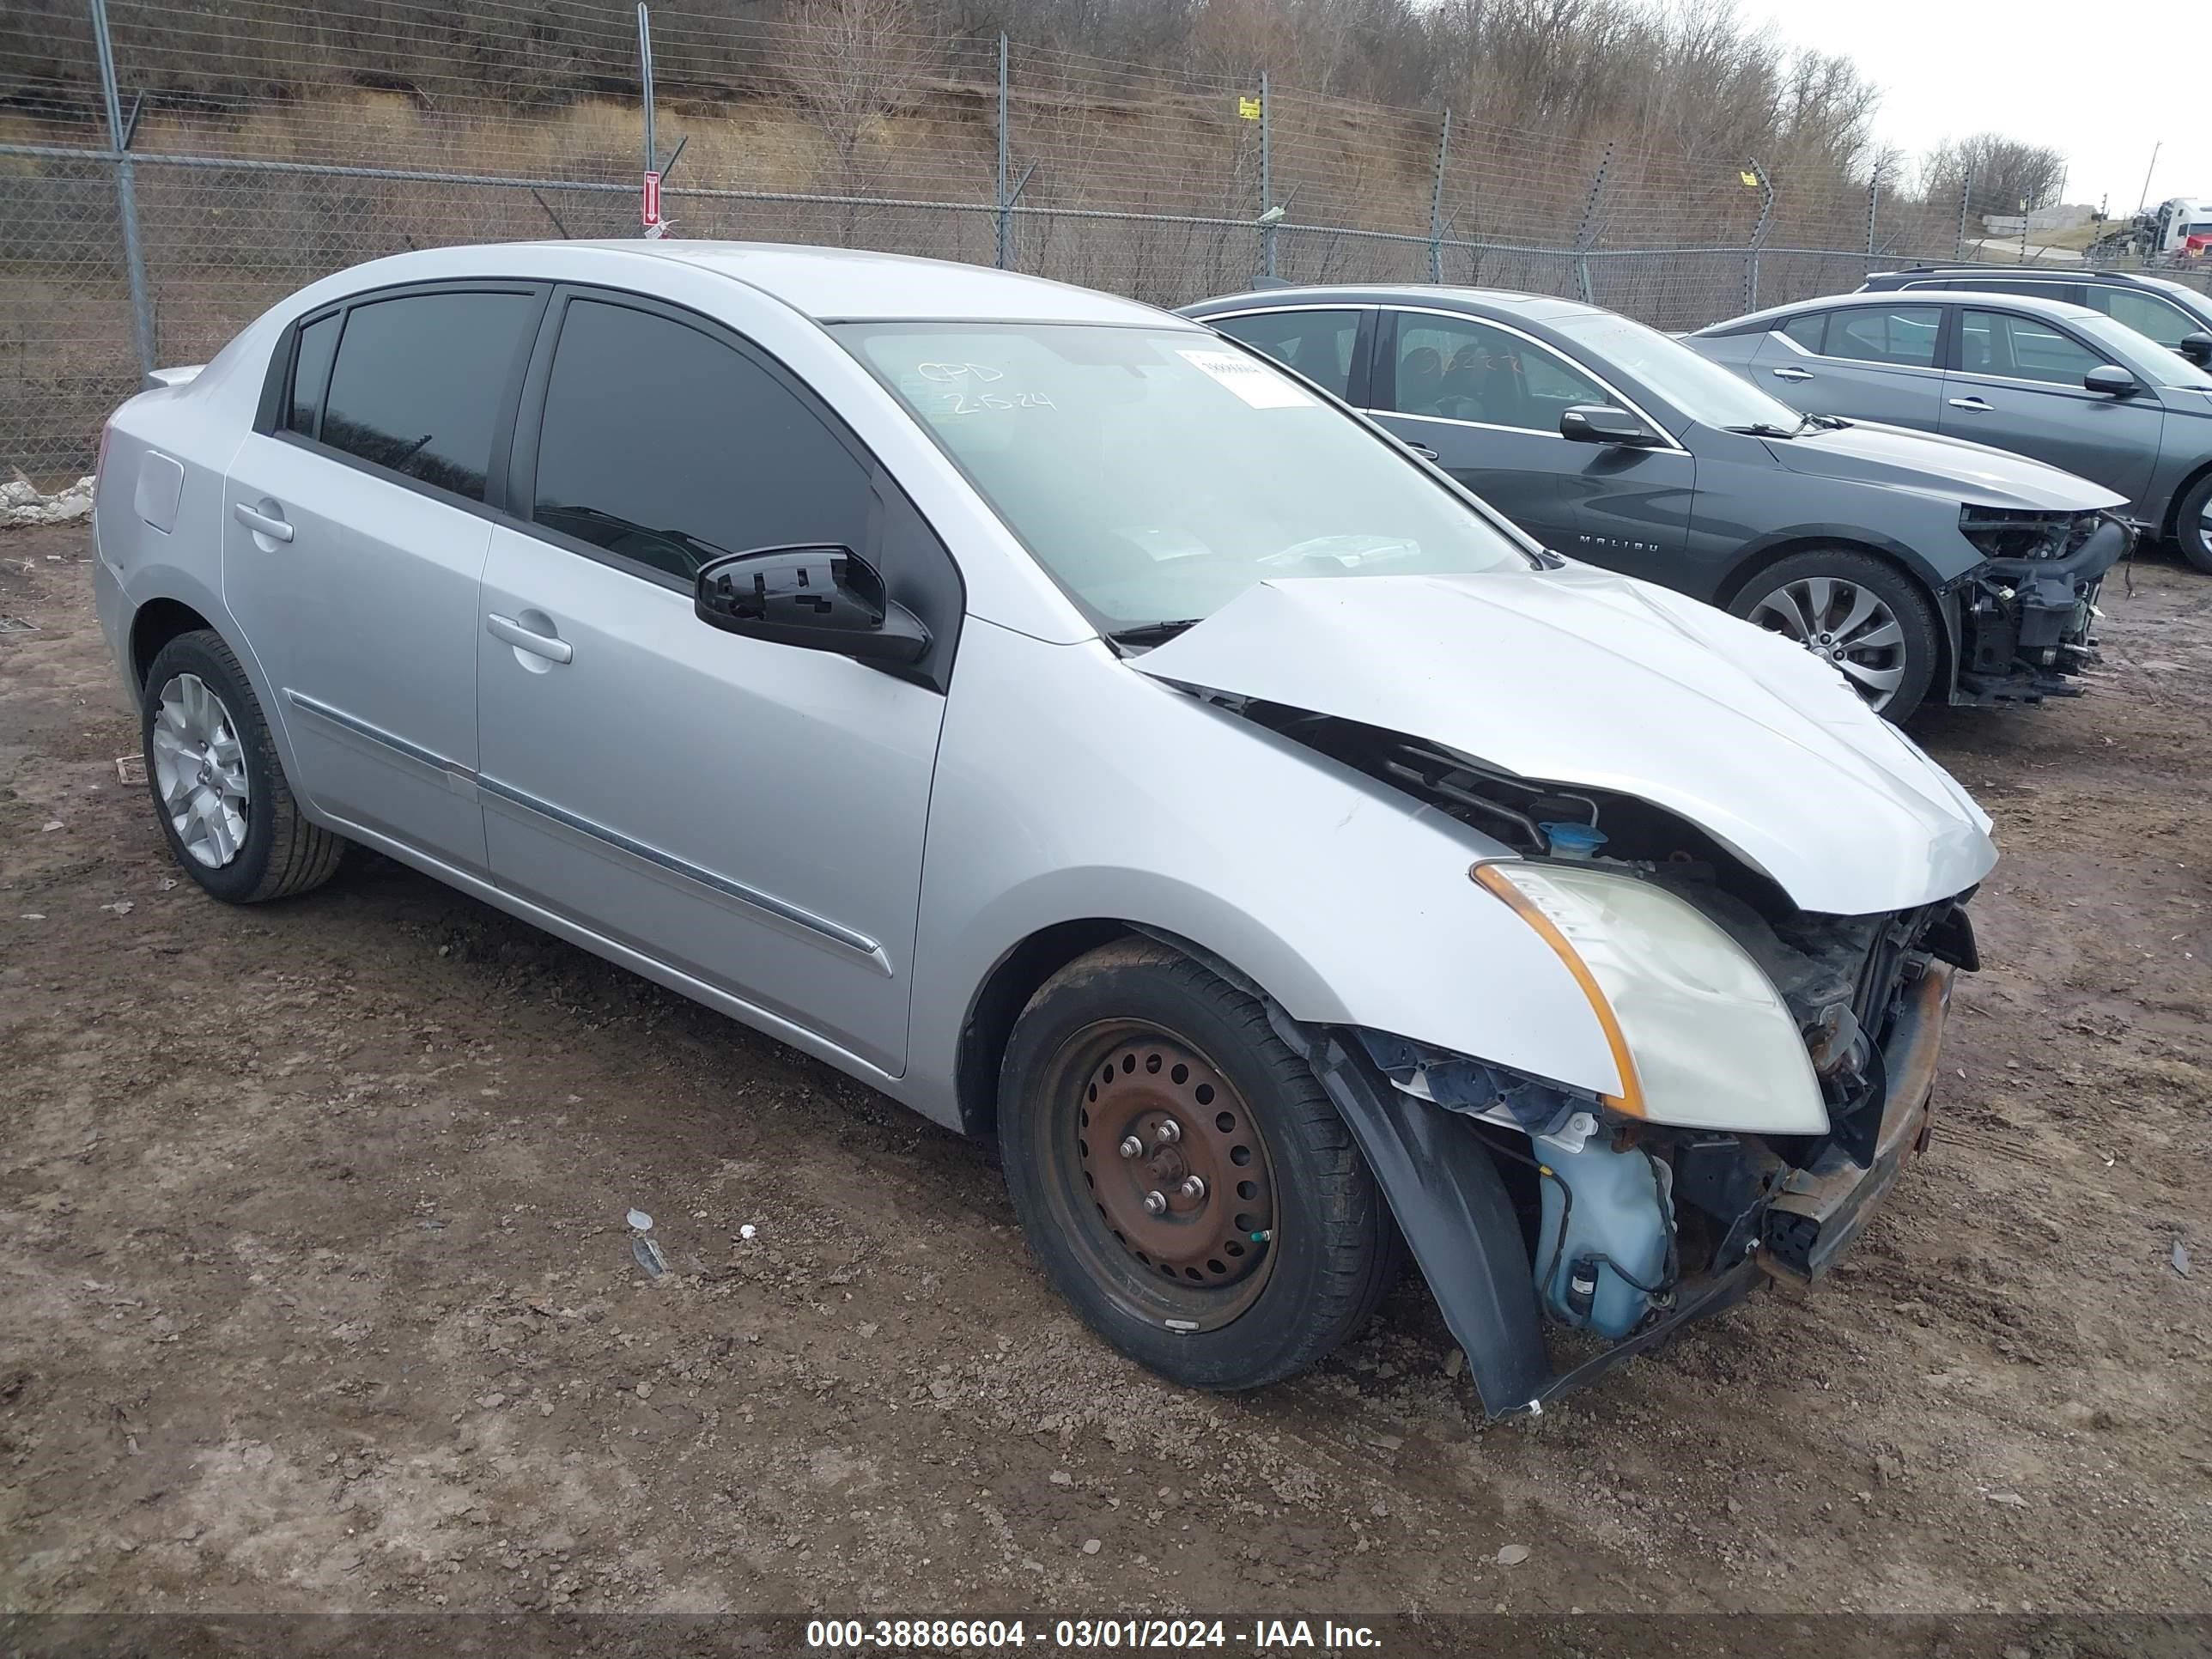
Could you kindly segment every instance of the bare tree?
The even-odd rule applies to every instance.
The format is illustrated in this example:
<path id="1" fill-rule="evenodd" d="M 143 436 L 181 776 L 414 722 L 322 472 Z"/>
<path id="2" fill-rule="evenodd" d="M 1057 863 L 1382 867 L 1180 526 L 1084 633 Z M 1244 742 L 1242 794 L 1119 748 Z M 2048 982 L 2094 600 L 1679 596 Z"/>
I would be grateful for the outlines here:
<path id="1" fill-rule="evenodd" d="M 883 158 L 890 150 L 883 129 L 888 121 L 915 100 L 931 66 L 933 42 L 922 34 L 915 0 L 802 0 L 790 10 L 783 67 L 799 106 L 822 137 L 833 173 L 828 185 L 836 195 L 855 197 L 878 192 L 884 173 Z M 842 214 L 844 242 L 853 242 L 863 209 L 848 204 Z"/>
<path id="2" fill-rule="evenodd" d="M 2069 164 L 2063 152 L 1986 132 L 1936 147 L 1922 158 L 1921 191 L 1931 204 L 1956 203 L 1962 190 L 1968 190 L 1972 206 L 2007 215 L 2053 204 L 2063 188 Z"/>

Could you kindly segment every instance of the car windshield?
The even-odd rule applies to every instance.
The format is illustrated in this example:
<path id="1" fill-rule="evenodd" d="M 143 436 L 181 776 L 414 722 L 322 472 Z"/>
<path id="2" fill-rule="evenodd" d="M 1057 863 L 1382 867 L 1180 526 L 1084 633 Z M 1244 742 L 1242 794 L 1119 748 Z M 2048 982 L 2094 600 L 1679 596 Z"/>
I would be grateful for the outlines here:
<path id="1" fill-rule="evenodd" d="M 917 323 L 841 325 L 833 331 L 915 416 L 1033 554 L 1109 634 L 1165 635 L 1209 615 L 1258 582 L 1277 577 L 1468 573 L 1529 566 L 1531 555 L 1397 447 L 1254 355 L 1203 331 L 1081 325 Z"/>
<path id="2" fill-rule="evenodd" d="M 1794 432 L 1804 425 L 1806 416 L 1669 336 L 1613 313 L 1589 312 L 1559 319 L 1552 325 L 1575 343 L 1594 366 L 1641 382 L 1698 424 L 1722 429 Z"/>

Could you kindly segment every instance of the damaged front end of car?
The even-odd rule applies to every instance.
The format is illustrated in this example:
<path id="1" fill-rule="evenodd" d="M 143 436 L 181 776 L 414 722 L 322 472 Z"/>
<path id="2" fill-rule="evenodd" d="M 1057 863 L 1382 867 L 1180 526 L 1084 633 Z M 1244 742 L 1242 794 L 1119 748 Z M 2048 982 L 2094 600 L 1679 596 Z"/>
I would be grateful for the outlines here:
<path id="1" fill-rule="evenodd" d="M 1617 1093 L 1573 1087 L 1377 1030 L 1281 1029 L 1312 1062 L 1375 1167 L 1492 1416 L 1534 1409 L 1772 1279 L 1806 1286 L 1832 1265 L 1929 1135 L 1936 1065 L 1954 976 L 1979 965 L 1964 893 L 1895 912 L 1852 916 L 1809 913 L 1687 821 L 1633 797 L 1506 775 L 1432 745 L 1340 721 L 1248 707 L 1250 716 L 1301 728 L 1308 742 L 1403 787 L 1504 840 L 1515 856 L 1475 863 L 1469 878 L 1522 915 L 1570 967 L 1612 1042 L 1622 1079 Z M 1546 1322 L 1608 1345 L 1565 1370 L 1554 1366 L 1542 1334 Z"/>
<path id="2" fill-rule="evenodd" d="M 1953 702 L 1977 706 L 2039 702 L 2046 697 L 2080 696 L 2076 675 L 2098 660 L 2094 628 L 2102 580 L 2131 550 L 2136 532 L 2112 512 L 2041 511 L 1969 504 L 1960 508 L 1960 532 L 1985 559 L 1953 592 L 1958 659 Z"/>

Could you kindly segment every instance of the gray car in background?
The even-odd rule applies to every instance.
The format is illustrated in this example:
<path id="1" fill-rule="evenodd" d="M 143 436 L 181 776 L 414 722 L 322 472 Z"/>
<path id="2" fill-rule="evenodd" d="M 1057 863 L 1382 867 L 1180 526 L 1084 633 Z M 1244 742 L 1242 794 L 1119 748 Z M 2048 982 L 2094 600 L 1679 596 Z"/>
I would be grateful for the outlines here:
<path id="1" fill-rule="evenodd" d="M 1204 301 L 1185 310 L 1358 408 L 1558 552 L 1665 585 L 1780 633 L 1836 665 L 1879 710 L 1900 720 L 1925 699 L 1988 705 L 2062 695 L 2094 647 L 2088 631 L 2099 580 L 2130 544 L 2116 495 L 2081 478 L 1978 444 L 1799 413 L 1668 337 L 1615 313 L 1560 298 L 1492 290 L 1346 287 L 1269 290 Z"/>
<path id="2" fill-rule="evenodd" d="M 1841 295 L 1775 308 L 1717 325 L 1686 337 L 1684 343 L 1805 412 L 1887 422 L 1988 444 L 2044 460 L 2106 485 L 2127 498 L 2126 514 L 2148 534 L 2175 541 L 2193 566 L 2212 572 L 2212 374 L 2099 311 L 2026 294 L 1917 292 Z"/>

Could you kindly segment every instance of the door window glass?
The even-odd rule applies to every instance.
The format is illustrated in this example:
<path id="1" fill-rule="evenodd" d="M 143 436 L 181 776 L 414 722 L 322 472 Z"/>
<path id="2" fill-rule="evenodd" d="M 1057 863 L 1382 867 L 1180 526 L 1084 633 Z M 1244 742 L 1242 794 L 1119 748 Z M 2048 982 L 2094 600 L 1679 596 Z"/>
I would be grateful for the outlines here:
<path id="1" fill-rule="evenodd" d="M 1817 355 L 1821 354 L 1823 333 L 1830 313 L 1814 313 L 1793 318 L 1779 331 L 1808 352 Z"/>
<path id="2" fill-rule="evenodd" d="M 285 426 L 290 430 L 311 437 L 315 434 L 317 419 L 320 415 L 339 331 L 340 315 L 334 313 L 310 324 L 300 330 Z"/>
<path id="3" fill-rule="evenodd" d="M 1833 313 L 1827 334 L 1825 355 L 1837 358 L 1902 366 L 1932 367 L 1935 362 L 1942 308 L 1935 306 L 1861 307 Z"/>
<path id="4" fill-rule="evenodd" d="M 1410 313 L 1400 316 L 1397 331 L 1394 407 L 1400 413 L 1435 416 L 1557 434 L 1563 410 L 1577 404 L 1609 404 L 1614 400 L 1596 383 L 1562 358 L 1504 330 L 1468 319 L 1447 319 Z"/>
<path id="5" fill-rule="evenodd" d="M 1969 310 L 1963 314 L 1961 328 L 1961 365 L 1967 371 L 2080 387 L 2087 371 L 2102 364 L 2106 359 L 2047 324 L 2015 314 Z"/>
<path id="6" fill-rule="evenodd" d="M 537 301 L 525 294 L 447 292 L 415 295 L 356 306 L 347 313 L 331 380 L 320 441 L 382 467 L 482 501 L 499 410 Z"/>
<path id="7" fill-rule="evenodd" d="M 1359 318 L 1358 311 L 1333 310 L 1268 313 L 1221 319 L 1216 325 L 1224 332 L 1261 351 L 1340 398 L 1348 398 Z"/>
<path id="8" fill-rule="evenodd" d="M 2120 324 L 2168 348 L 2175 347 L 2185 335 L 2203 326 L 2166 299 L 2132 289 L 2091 285 L 2087 289 L 2087 302 Z"/>
<path id="9" fill-rule="evenodd" d="M 689 581 L 703 562 L 724 554 L 785 545 L 827 544 L 866 551 L 873 494 L 868 469 L 779 377 L 736 349 L 672 319 L 617 305 L 578 299 L 568 305 L 556 348 L 538 444 L 533 516 L 537 522 Z"/>

